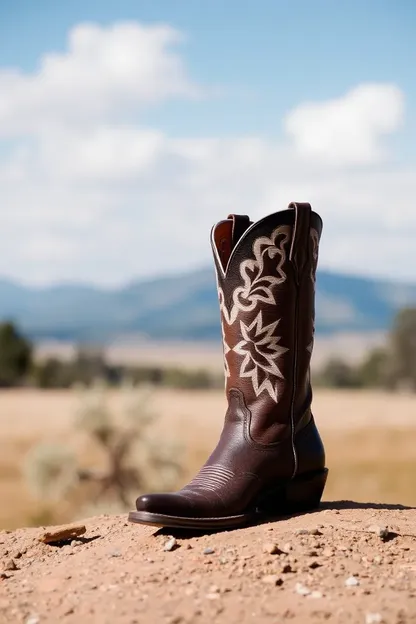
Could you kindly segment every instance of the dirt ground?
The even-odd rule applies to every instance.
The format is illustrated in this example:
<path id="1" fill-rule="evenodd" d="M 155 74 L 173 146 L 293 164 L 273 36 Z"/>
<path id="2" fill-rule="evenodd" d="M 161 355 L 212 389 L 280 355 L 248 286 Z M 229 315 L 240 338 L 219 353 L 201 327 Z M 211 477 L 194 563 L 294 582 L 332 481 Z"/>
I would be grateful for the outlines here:
<path id="1" fill-rule="evenodd" d="M 171 534 L 150 527 L 128 524 L 124 516 L 90 518 L 85 522 L 87 530 L 83 538 L 53 546 L 40 543 L 41 529 L 24 529 L 9 533 L 0 532 L 0 623 L 49 624 L 78 624 L 82 622 L 105 624 L 202 624 L 207 623 L 232 624 L 286 622 L 297 624 L 329 622 L 375 624 L 408 624 L 416 622 L 416 510 L 384 505 L 344 503 L 326 503 L 316 512 L 229 532 L 201 535 L 174 533 L 176 544 L 171 551 L 164 550 Z"/>

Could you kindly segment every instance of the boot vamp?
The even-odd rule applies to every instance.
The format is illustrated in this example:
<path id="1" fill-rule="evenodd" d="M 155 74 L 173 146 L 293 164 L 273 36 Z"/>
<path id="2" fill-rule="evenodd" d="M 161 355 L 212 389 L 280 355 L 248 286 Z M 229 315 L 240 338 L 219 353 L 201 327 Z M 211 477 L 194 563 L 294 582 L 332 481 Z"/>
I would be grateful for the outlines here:
<path id="1" fill-rule="evenodd" d="M 234 414 L 234 418 L 227 418 L 217 447 L 194 479 L 177 493 L 145 495 L 139 498 L 136 504 L 138 511 L 185 517 L 218 517 L 235 515 L 254 510 L 259 496 L 269 489 L 274 489 L 291 478 L 293 471 L 293 452 L 290 435 L 274 444 L 264 445 L 257 444 L 250 439 L 246 420 Z"/>

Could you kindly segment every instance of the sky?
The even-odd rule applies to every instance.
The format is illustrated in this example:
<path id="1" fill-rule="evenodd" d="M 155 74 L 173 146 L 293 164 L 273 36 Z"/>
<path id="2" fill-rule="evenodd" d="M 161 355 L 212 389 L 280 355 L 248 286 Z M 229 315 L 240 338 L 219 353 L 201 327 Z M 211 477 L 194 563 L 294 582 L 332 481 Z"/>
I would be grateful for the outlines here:
<path id="1" fill-rule="evenodd" d="M 51 0 L 0 2 L 0 276 L 29 284 L 88 282 L 110 287 L 135 280 L 202 267 L 211 263 L 210 227 L 231 212 L 250 215 L 253 220 L 285 208 L 290 201 L 309 201 L 325 221 L 319 266 L 333 271 L 416 282 L 416 57 L 416 4 L 411 0 L 391 1 L 277 0 L 96 0 L 61 3 Z"/>

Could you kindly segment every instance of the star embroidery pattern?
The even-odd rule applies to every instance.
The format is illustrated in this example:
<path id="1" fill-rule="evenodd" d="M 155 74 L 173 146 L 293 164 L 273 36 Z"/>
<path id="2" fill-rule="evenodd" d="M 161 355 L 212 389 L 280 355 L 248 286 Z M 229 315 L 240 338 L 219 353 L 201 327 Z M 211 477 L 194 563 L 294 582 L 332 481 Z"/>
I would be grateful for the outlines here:
<path id="1" fill-rule="evenodd" d="M 240 321 L 240 329 L 243 340 L 238 343 L 233 349 L 233 351 L 244 357 L 240 369 L 240 377 L 245 378 L 250 378 L 252 383 L 255 394 L 258 396 L 263 392 L 267 392 L 272 399 L 277 403 L 278 401 L 278 379 L 284 380 L 284 377 L 278 365 L 278 359 L 289 350 L 278 344 L 281 338 L 273 334 L 280 321 L 280 319 L 264 327 L 261 310 L 250 325 L 246 325 L 243 321 Z M 273 384 L 273 377 L 275 380 Z"/>

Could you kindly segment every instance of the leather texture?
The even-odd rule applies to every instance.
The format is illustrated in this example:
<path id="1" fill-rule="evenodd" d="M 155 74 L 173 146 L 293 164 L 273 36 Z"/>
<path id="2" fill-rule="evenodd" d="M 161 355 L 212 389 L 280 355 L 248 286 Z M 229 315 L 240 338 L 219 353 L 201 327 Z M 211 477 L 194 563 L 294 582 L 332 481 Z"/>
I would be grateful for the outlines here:
<path id="1" fill-rule="evenodd" d="M 222 432 L 217 446 L 197 476 L 177 493 L 142 495 L 136 502 L 137 510 L 171 516 L 191 518 L 217 518 L 234 516 L 255 509 L 258 500 L 296 476 L 325 469 L 324 448 L 311 412 L 310 361 L 313 347 L 315 307 L 315 278 L 322 227 L 321 219 L 308 204 L 291 203 L 287 210 L 275 213 L 253 224 L 247 216 L 231 215 L 213 228 L 211 237 L 216 269 L 224 348 L 224 366 L 228 407 Z"/>

